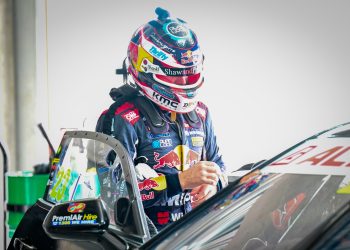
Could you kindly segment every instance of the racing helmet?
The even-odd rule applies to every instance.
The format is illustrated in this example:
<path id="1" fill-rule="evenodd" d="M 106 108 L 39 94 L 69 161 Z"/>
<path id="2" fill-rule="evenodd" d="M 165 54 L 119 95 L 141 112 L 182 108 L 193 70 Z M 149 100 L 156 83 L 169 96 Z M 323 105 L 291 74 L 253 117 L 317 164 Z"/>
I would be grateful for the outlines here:
<path id="1" fill-rule="evenodd" d="M 157 20 L 153 20 L 138 28 L 132 37 L 128 47 L 126 63 L 127 75 L 127 83 L 134 87 L 137 87 L 142 94 L 162 108 L 166 110 L 178 113 L 186 113 L 194 110 L 197 105 L 197 90 L 203 85 L 203 61 L 204 57 L 199 47 L 195 33 L 187 27 L 187 23 L 180 19 L 172 19 L 167 11 L 158 7 L 155 12 L 158 16 Z"/>

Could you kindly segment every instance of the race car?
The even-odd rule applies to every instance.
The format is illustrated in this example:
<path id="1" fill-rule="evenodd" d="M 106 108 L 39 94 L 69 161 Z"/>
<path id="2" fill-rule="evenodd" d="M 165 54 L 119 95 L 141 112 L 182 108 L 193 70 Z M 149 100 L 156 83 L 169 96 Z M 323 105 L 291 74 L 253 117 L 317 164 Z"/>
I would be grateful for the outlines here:
<path id="1" fill-rule="evenodd" d="M 350 249 L 350 122 L 324 131 L 299 143 L 270 159 L 254 165 L 248 173 L 236 179 L 214 196 L 177 221 L 158 232 L 144 213 L 134 166 L 132 161 L 119 141 L 107 135 L 85 131 L 74 131 L 66 132 L 53 160 L 46 190 L 41 199 L 26 212 L 7 249 L 246 249 Z M 155 183 L 142 183 L 151 188 Z"/>

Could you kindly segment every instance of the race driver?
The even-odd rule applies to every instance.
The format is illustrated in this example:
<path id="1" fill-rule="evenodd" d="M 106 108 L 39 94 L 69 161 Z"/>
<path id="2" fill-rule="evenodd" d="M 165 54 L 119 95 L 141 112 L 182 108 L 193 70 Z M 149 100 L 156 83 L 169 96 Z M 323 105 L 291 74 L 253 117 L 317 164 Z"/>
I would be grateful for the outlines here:
<path id="1" fill-rule="evenodd" d="M 203 63 L 204 57 L 201 51 L 195 34 L 182 19 L 172 19 L 166 10 L 157 7 L 156 12 L 158 18 L 147 23 L 136 30 L 128 46 L 127 57 L 124 63 L 126 87 L 135 90 L 134 94 L 124 96 L 117 91 L 119 95 L 119 103 L 102 113 L 96 127 L 97 131 L 110 134 L 121 142 L 134 161 L 139 183 L 139 188 L 145 212 L 159 230 L 177 220 L 227 185 L 225 174 L 225 166 L 219 151 L 213 129 L 211 117 L 206 106 L 197 100 L 197 93 L 203 84 Z M 107 114 L 112 114 L 112 122 L 107 122 Z"/>

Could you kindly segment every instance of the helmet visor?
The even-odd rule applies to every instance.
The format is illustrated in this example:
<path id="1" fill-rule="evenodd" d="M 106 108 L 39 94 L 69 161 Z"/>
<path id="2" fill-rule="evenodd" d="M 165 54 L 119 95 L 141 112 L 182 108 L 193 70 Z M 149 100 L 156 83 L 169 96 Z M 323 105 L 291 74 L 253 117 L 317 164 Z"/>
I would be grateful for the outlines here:
<path id="1" fill-rule="evenodd" d="M 197 84 L 201 77 L 201 73 L 197 73 L 197 74 L 185 76 L 171 76 L 155 74 L 154 77 L 155 80 L 163 83 L 170 84 L 174 84 L 182 86 L 188 85 L 192 85 Z"/>

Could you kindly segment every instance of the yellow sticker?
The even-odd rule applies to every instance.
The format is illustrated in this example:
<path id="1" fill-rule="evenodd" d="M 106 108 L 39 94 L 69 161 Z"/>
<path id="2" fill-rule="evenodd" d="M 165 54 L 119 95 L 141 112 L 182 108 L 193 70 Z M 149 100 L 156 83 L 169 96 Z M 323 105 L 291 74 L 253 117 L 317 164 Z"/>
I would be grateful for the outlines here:
<path id="1" fill-rule="evenodd" d="M 163 176 L 159 176 L 154 178 L 151 178 L 156 181 L 158 185 L 158 186 L 152 188 L 157 191 L 158 191 L 166 189 L 167 187 L 166 179 L 164 175 L 161 175 Z"/>
<path id="2" fill-rule="evenodd" d="M 347 184 L 347 185 L 343 187 L 338 189 L 336 193 L 339 194 L 350 194 L 350 183 Z"/>
<path id="3" fill-rule="evenodd" d="M 143 69 L 141 68 L 142 60 L 147 59 L 152 63 L 153 63 L 153 56 L 151 55 L 144 49 L 139 45 L 138 48 L 138 55 L 137 64 L 133 66 L 135 67 L 137 71 L 142 72 L 143 72 Z"/>
<path id="4" fill-rule="evenodd" d="M 60 159 L 58 158 L 54 158 L 52 161 L 53 165 L 55 163 L 59 163 Z"/>
<path id="5" fill-rule="evenodd" d="M 65 172 L 63 168 L 61 168 L 57 173 L 54 186 L 52 188 L 49 194 L 50 197 L 54 199 L 58 202 L 68 200 L 69 197 L 65 197 L 65 192 L 69 183 L 70 178 L 71 174 L 71 169 L 67 169 Z"/>
<path id="6" fill-rule="evenodd" d="M 192 141 L 192 145 L 196 147 L 202 147 L 204 143 L 203 137 L 192 137 L 191 139 Z"/>

